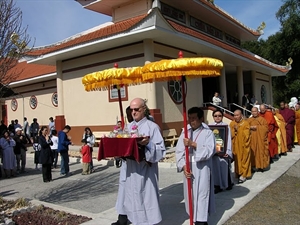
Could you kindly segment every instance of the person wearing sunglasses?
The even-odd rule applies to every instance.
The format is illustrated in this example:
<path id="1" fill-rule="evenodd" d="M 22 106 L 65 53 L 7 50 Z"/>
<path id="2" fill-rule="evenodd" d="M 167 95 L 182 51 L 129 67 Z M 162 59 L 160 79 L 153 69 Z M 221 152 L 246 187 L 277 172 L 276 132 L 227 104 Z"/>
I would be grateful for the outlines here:
<path id="1" fill-rule="evenodd" d="M 158 163 L 165 155 L 166 150 L 159 126 L 146 117 L 146 111 L 147 107 L 145 102 L 146 101 L 140 98 L 134 98 L 130 104 L 130 108 L 133 121 L 128 124 L 127 128 L 129 132 L 137 129 L 140 136 L 142 136 L 142 140 L 138 141 L 139 150 L 145 152 L 145 157 L 143 161 L 138 162 L 134 160 L 127 158 L 126 163 L 122 164 L 120 172 L 120 183 L 116 205 L 116 209 L 119 215 L 117 222 L 112 223 L 112 225 L 127 225 L 129 221 L 133 224 L 158 224 L 162 219 L 159 204 L 158 170 Z"/>
<path id="2" fill-rule="evenodd" d="M 217 152 L 213 157 L 213 174 L 215 190 L 215 194 L 220 192 L 226 189 L 227 190 L 231 190 L 234 183 L 231 174 L 231 164 L 233 157 L 232 153 L 231 132 L 229 127 L 228 124 L 224 123 L 223 120 L 223 116 L 224 116 L 223 112 L 219 109 L 218 109 L 212 112 L 212 114 L 214 122 L 209 125 L 215 125 L 219 126 L 220 125 L 227 126 L 227 142 L 226 149 L 224 149 L 225 153 L 226 154 L 221 154 Z"/>

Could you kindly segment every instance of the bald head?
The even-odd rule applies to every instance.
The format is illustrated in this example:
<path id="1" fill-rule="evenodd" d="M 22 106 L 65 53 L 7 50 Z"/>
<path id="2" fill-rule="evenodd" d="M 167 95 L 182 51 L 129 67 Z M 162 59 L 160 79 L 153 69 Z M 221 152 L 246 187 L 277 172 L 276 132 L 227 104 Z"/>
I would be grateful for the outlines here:
<path id="1" fill-rule="evenodd" d="M 133 119 L 137 122 L 144 118 L 145 116 L 145 112 L 146 108 L 145 101 L 141 98 L 136 98 L 132 100 L 130 104 L 130 108 L 132 111 L 132 115 Z"/>
<path id="2" fill-rule="evenodd" d="M 257 107 L 253 107 L 251 110 L 251 113 L 254 118 L 258 117 L 258 108 Z"/>
<path id="3" fill-rule="evenodd" d="M 139 105 L 140 106 L 144 106 L 145 105 L 145 101 L 141 98 L 134 98 L 131 102 L 130 104 L 133 104 L 131 103 Z"/>
<path id="4" fill-rule="evenodd" d="M 242 118 L 242 114 L 241 110 L 235 110 L 234 113 L 234 118 L 235 122 L 240 122 Z"/>
<path id="5" fill-rule="evenodd" d="M 263 115 L 266 111 L 266 106 L 263 104 L 261 104 L 260 107 L 260 111 Z"/>

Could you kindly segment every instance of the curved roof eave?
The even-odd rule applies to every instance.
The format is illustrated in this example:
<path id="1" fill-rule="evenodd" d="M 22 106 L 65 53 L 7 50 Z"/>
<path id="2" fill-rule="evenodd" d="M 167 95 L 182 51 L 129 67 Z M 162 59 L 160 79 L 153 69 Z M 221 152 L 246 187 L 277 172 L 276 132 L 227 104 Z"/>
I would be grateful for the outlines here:
<path id="1" fill-rule="evenodd" d="M 71 40 L 67 42 L 64 42 L 59 45 L 53 45 L 36 51 L 32 51 L 31 54 L 38 56 L 34 59 L 27 62 L 29 63 L 33 63 L 48 64 L 55 65 L 56 60 L 63 60 L 64 58 L 56 56 L 62 55 L 66 55 L 66 53 L 74 52 L 76 50 L 86 48 L 118 38 L 121 36 L 125 36 L 129 33 L 138 25 L 148 17 L 151 13 L 149 14 L 140 15 L 134 18 L 131 18 L 127 20 L 121 21 L 110 26 L 107 26 L 103 28 Z M 95 51 L 91 47 L 90 51 Z M 133 31 L 137 33 L 140 31 Z M 91 52 L 86 52 L 87 54 Z"/>
<path id="2" fill-rule="evenodd" d="M 197 39 L 199 39 L 215 46 L 238 55 L 243 58 L 247 59 L 260 64 L 269 68 L 275 71 L 276 71 L 273 76 L 279 76 L 284 75 L 292 68 L 275 64 L 265 59 L 247 51 L 240 49 L 237 48 L 213 38 L 196 31 L 189 27 L 184 26 L 171 20 L 167 19 L 166 22 L 170 24 L 178 33 L 181 33 L 185 35 L 191 36 Z"/>
<path id="3" fill-rule="evenodd" d="M 57 60 L 62 60 L 72 58 L 77 55 L 84 55 L 95 51 L 95 46 L 104 46 L 103 48 L 107 49 L 111 46 L 116 46 L 121 37 L 124 43 L 132 41 L 131 39 L 142 40 L 145 38 L 152 38 L 155 40 L 154 36 L 162 33 L 170 35 L 177 33 L 194 37 L 213 46 L 221 51 L 225 49 L 229 54 L 236 55 L 253 63 L 254 62 L 273 70 L 271 76 L 278 76 L 285 75 L 291 68 L 286 67 L 274 64 L 262 58 L 244 50 L 232 46 L 216 39 L 203 34 L 188 27 L 173 21 L 169 19 L 165 19 L 158 10 L 153 10 L 150 14 L 146 15 L 140 20 L 125 31 L 103 38 L 100 37 L 94 40 L 76 45 L 71 47 L 48 53 L 28 62 L 30 63 L 51 64 L 55 65 Z M 146 22 L 152 18 L 156 18 L 156 21 Z M 144 21 L 148 24 L 137 27 Z M 148 15 L 155 15 L 158 17 L 151 17 Z M 149 36 L 149 32 L 151 32 L 151 36 Z"/>

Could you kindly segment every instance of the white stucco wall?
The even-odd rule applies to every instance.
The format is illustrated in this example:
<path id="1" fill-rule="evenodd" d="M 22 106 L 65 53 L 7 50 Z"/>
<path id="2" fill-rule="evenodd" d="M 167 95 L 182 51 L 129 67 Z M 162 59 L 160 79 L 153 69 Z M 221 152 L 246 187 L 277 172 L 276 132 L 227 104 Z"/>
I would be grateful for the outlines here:
<path id="1" fill-rule="evenodd" d="M 62 64 L 63 72 L 63 84 L 64 106 L 64 114 L 66 119 L 66 123 L 71 124 L 74 126 L 109 125 L 116 123 L 116 118 L 120 119 L 119 102 L 109 102 L 109 95 L 108 90 L 98 91 L 93 91 L 89 92 L 85 91 L 82 82 L 82 77 L 89 73 L 106 69 L 113 68 L 114 63 L 118 63 L 119 68 L 126 67 L 140 66 L 144 65 L 144 58 L 135 56 L 143 53 L 143 44 L 139 43 L 121 48 L 103 52 L 71 60 L 65 61 Z M 128 101 L 122 101 L 123 105 L 123 111 L 125 116 L 125 109 L 134 97 L 149 98 L 149 92 L 150 94 L 152 85 L 148 84 L 144 84 L 131 87 L 128 87 Z"/>
<path id="2" fill-rule="evenodd" d="M 259 73 L 256 72 L 255 77 L 256 78 L 255 81 L 256 82 L 255 87 L 256 87 L 255 92 L 256 99 L 257 99 L 259 103 L 265 103 L 270 104 L 271 102 L 271 93 L 270 86 L 269 77 L 270 76 Z M 261 94 L 261 88 L 263 84 L 265 86 L 266 94 L 266 101 L 264 102 L 262 101 Z"/>
<path id="3" fill-rule="evenodd" d="M 34 90 L 24 93 L 22 97 L 21 95 L 15 97 L 18 103 L 18 107 L 16 111 L 11 110 L 11 99 L 13 98 L 6 99 L 5 103 L 7 106 L 8 121 L 18 119 L 20 124 L 23 125 L 23 117 L 26 116 L 30 124 L 32 122 L 33 118 L 37 118 L 40 125 L 47 125 L 51 116 L 55 118 L 58 112 L 58 108 L 53 105 L 51 101 L 51 98 L 54 92 L 56 92 L 56 88 L 49 89 L 41 90 L 36 91 Z M 38 104 L 36 108 L 34 109 L 31 108 L 29 102 L 32 95 L 36 96 Z"/>
<path id="4" fill-rule="evenodd" d="M 138 0 L 140 1 L 134 0 L 136 1 L 132 1 L 114 9 L 113 17 L 113 21 L 116 22 L 130 18 L 147 13 L 147 11 L 151 8 L 152 4 L 150 3 L 153 1 L 145 0 Z"/>

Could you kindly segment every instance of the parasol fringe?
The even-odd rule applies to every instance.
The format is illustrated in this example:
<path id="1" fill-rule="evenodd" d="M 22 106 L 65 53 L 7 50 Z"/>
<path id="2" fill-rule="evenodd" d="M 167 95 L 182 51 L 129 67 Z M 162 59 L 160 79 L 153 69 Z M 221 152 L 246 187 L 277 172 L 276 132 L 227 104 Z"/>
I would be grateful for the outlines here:
<path id="1" fill-rule="evenodd" d="M 209 77 L 219 76 L 220 74 L 220 70 L 215 70 L 209 69 L 211 70 L 192 71 L 188 71 L 184 72 L 180 71 L 163 71 L 165 72 L 158 71 L 150 73 L 146 73 L 142 75 L 144 81 L 147 81 L 159 79 L 160 81 L 164 80 L 165 81 L 176 80 L 180 80 L 182 75 L 186 76 L 186 78 L 190 79 L 195 78 L 206 77 L 211 76 Z"/>
<path id="2" fill-rule="evenodd" d="M 86 75 L 82 79 L 82 83 L 84 86 L 86 91 L 103 90 L 108 90 L 111 86 L 116 85 L 124 85 L 128 86 L 132 85 L 136 85 L 149 82 L 160 81 L 180 80 L 181 76 L 185 76 L 189 80 L 194 78 L 219 76 L 223 67 L 223 62 L 217 59 L 212 58 L 200 57 L 193 58 L 182 58 L 167 60 L 162 60 L 155 62 L 149 63 L 142 67 L 122 68 L 113 68 L 91 73 Z"/>

